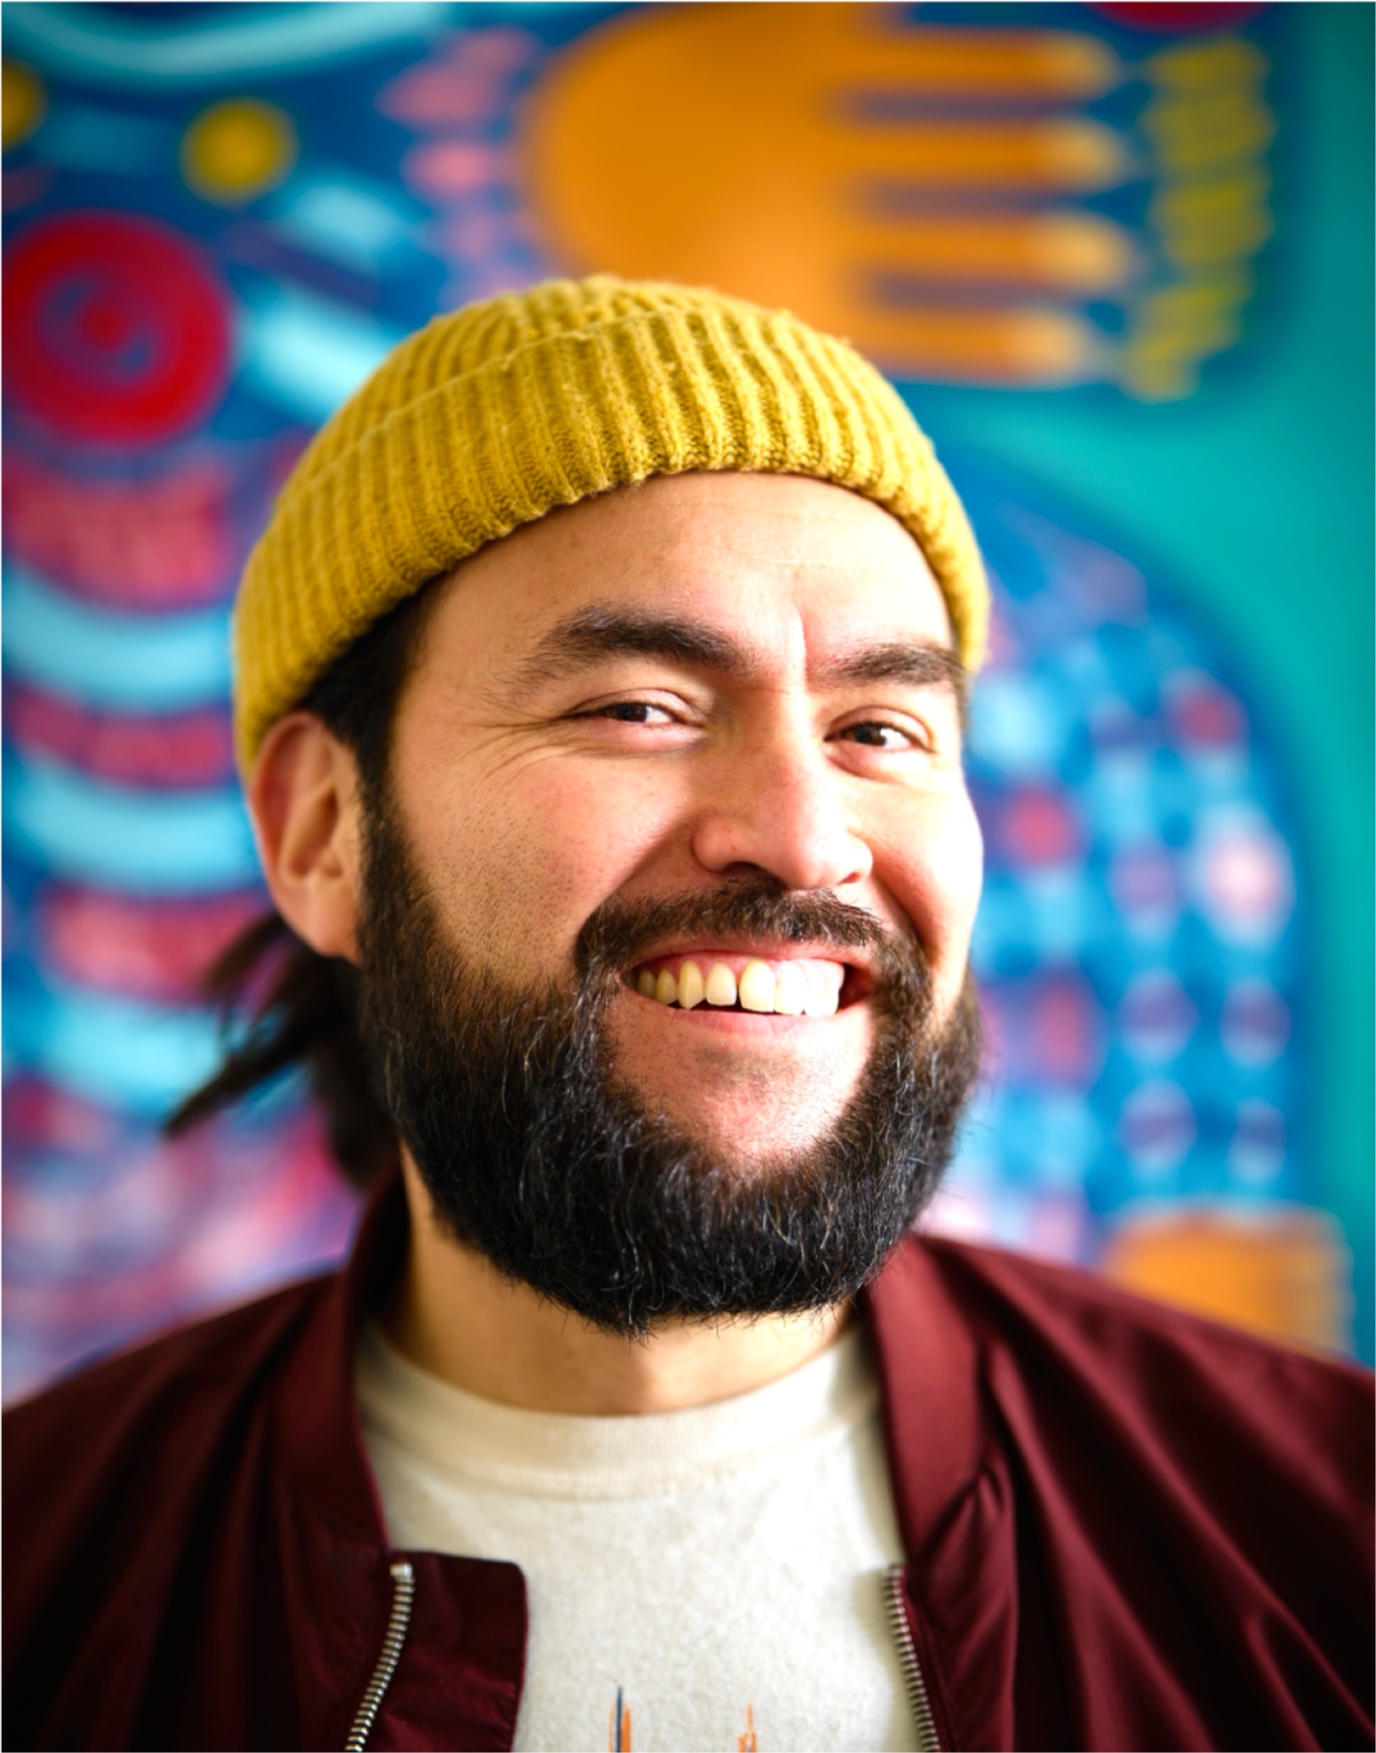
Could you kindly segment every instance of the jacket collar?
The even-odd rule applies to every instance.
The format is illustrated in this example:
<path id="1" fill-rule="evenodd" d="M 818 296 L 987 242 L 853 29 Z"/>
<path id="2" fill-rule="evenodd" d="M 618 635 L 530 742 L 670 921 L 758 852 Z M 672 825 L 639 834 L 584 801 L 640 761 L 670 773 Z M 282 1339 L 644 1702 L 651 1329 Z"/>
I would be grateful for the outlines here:
<path id="1" fill-rule="evenodd" d="M 932 1253 L 918 1236 L 902 1241 L 858 1303 L 871 1340 L 880 1380 L 891 1484 L 905 1551 L 916 1558 L 978 1467 L 983 1435 L 977 1350 L 967 1322 L 953 1303 Z M 383 1178 L 364 1207 L 354 1246 L 344 1271 L 326 1282 L 306 1342 L 295 1350 L 281 1407 L 282 1430 L 294 1469 L 322 1514 L 356 1537 L 386 1548 L 385 1520 L 366 1455 L 355 1395 L 355 1355 L 361 1324 L 389 1295 L 404 1262 L 411 1227 L 402 1178 L 395 1170 Z"/>
<path id="2" fill-rule="evenodd" d="M 351 1253 L 343 1270 L 324 1281 L 321 1298 L 309 1317 L 308 1330 L 290 1358 L 279 1413 L 279 1427 L 290 1466 L 314 1507 L 342 1531 L 384 1549 L 387 1545 L 385 1519 L 364 1443 L 355 1390 L 355 1362 L 360 1331 L 368 1316 L 385 1302 L 404 1264 L 411 1227 L 402 1177 L 398 1167 L 383 1175 L 363 1206 Z"/>
<path id="3" fill-rule="evenodd" d="M 932 1250 L 919 1235 L 909 1234 L 900 1242 L 877 1277 L 861 1295 L 860 1308 L 869 1333 L 879 1375 L 891 1485 L 904 1548 L 910 1558 L 917 1558 L 944 1520 L 948 1509 L 976 1476 L 985 1446 L 985 1416 L 980 1386 L 982 1360 L 966 1314 L 956 1304 Z"/>

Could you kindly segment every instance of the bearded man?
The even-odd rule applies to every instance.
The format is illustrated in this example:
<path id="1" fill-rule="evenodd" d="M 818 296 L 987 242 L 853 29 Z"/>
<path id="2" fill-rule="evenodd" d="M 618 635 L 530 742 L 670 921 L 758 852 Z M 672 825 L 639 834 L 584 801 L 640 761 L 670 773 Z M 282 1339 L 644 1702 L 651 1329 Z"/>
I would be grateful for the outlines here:
<path id="1" fill-rule="evenodd" d="M 984 643 L 988 592 L 964 512 L 900 399 L 848 346 L 718 294 L 604 279 L 549 284 L 441 318 L 401 347 L 306 452 L 248 566 L 236 612 L 238 748 L 275 915 L 221 964 L 221 996 L 260 1002 L 219 1077 L 181 1112 L 186 1124 L 299 1060 L 312 1072 L 342 1165 L 374 1190 L 349 1266 L 107 1363 L 18 1410 L 7 1433 L 9 1741 L 31 1747 L 1013 1748 L 1357 1747 L 1370 1740 L 1365 1515 L 1371 1397 L 1363 1374 L 1148 1305 L 1074 1273 L 913 1233 L 980 1067 L 968 953 L 980 886 L 980 838 L 961 770 L 966 688 Z"/>

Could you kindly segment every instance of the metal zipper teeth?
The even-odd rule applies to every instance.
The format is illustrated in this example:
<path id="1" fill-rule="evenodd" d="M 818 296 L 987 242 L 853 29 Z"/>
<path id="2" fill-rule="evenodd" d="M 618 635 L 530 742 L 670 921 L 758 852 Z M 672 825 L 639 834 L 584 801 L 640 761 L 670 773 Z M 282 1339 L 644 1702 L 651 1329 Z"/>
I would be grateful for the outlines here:
<path id="1" fill-rule="evenodd" d="M 900 1664 L 918 1737 L 918 1753 L 941 1753 L 932 1710 L 903 1603 L 902 1587 L 903 1567 L 896 1564 L 888 1570 L 886 1577 L 886 1597 L 887 1615 L 898 1651 Z"/>
<path id="2" fill-rule="evenodd" d="M 363 1753 L 382 1701 L 397 1666 L 409 1623 L 415 1591 L 413 1566 L 407 1561 L 399 1561 L 389 1566 L 394 1588 L 391 1609 L 379 1656 L 345 1744 L 345 1753 Z"/>

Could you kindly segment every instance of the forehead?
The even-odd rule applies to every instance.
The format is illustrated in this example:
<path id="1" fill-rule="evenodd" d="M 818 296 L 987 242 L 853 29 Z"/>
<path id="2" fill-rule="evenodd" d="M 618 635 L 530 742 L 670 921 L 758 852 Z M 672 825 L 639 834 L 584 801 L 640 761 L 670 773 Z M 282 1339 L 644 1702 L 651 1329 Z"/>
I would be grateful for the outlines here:
<path id="1" fill-rule="evenodd" d="M 657 478 L 557 511 L 482 550 L 459 568 L 436 606 L 431 632 L 439 643 L 462 640 L 468 665 L 517 656 L 551 627 L 589 604 L 688 617 L 786 663 L 871 641 L 914 639 L 953 643 L 944 599 L 917 544 L 900 523 L 875 503 L 836 485 L 793 476 L 706 473 Z"/>

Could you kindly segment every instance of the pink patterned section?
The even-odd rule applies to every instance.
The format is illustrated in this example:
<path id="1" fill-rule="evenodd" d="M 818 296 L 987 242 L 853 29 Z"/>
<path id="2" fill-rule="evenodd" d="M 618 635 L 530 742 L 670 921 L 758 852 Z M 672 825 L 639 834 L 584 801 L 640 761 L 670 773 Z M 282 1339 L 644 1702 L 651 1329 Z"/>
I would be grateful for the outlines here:
<path id="1" fill-rule="evenodd" d="M 505 94 L 501 81 L 538 59 L 542 44 L 528 33 L 510 26 L 457 34 L 447 40 L 438 58 L 407 70 L 378 94 L 377 109 L 417 130 L 454 128 L 487 121 L 500 111 Z"/>
<path id="2" fill-rule="evenodd" d="M 7 685 L 5 715 L 8 732 L 19 747 L 57 758 L 114 783 L 145 787 L 191 789 L 227 784 L 235 775 L 230 710 L 224 704 L 183 713 L 154 716 L 109 712 L 57 696 L 30 684 L 12 682 Z"/>
<path id="3" fill-rule="evenodd" d="M 206 968 L 240 931 L 267 910 L 266 898 L 259 889 L 194 898 L 140 897 L 64 884 L 50 886 L 41 897 L 36 914 L 40 949 L 51 967 L 64 978 L 84 987 L 157 1002 L 192 1001 Z"/>
<path id="4" fill-rule="evenodd" d="M 229 593 L 238 557 L 226 511 L 229 481 L 223 467 L 205 456 L 181 463 L 156 478 L 134 482 L 80 478 L 7 450 L 4 469 L 4 514 L 7 552 L 16 560 L 75 593 L 121 607 L 159 611 L 219 601 Z"/>
<path id="5" fill-rule="evenodd" d="M 6 1122 L 10 1145 L 43 1162 L 44 1172 L 10 1179 L 5 1192 L 4 1314 L 13 1344 L 4 1379 L 9 1401 L 89 1355 L 93 1334 L 108 1351 L 185 1318 L 247 1298 L 277 1281 L 336 1260 L 347 1247 L 359 1204 L 328 1158 L 316 1121 L 307 1112 L 213 1125 L 173 1143 L 118 1116 L 34 1080 L 23 1080 L 7 1094 Z"/>

